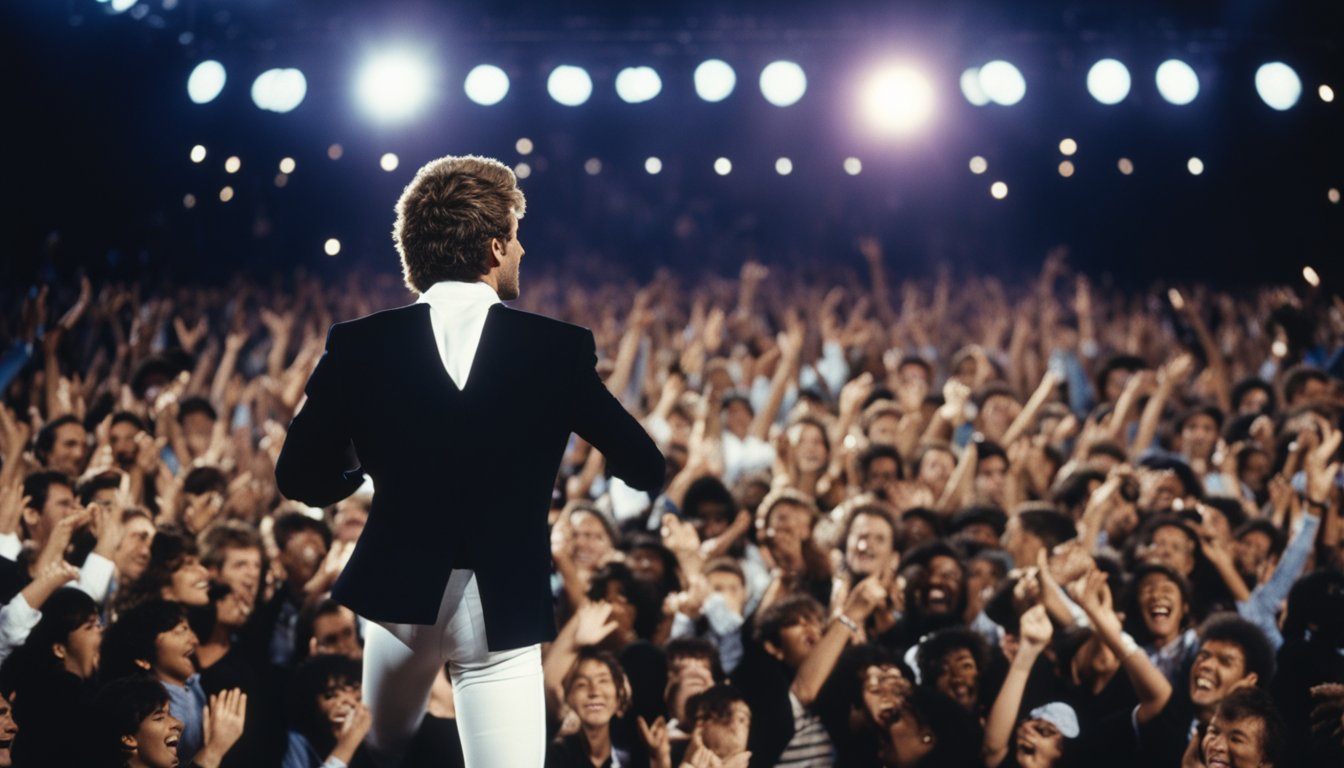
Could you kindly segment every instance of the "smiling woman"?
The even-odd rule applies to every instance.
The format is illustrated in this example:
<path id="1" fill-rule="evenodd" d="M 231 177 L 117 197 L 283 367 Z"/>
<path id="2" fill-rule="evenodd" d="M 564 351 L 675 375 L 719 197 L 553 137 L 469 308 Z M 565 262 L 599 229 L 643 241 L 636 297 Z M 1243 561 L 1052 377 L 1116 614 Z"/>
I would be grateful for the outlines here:
<path id="1" fill-rule="evenodd" d="M 629 704 L 629 686 L 623 669 L 613 654 L 589 648 L 580 650 L 577 661 L 564 682 L 565 703 L 580 723 L 576 732 L 552 742 L 546 755 L 546 765 L 561 767 L 630 765 L 630 754 L 612 742 L 611 721 L 625 711 Z"/>

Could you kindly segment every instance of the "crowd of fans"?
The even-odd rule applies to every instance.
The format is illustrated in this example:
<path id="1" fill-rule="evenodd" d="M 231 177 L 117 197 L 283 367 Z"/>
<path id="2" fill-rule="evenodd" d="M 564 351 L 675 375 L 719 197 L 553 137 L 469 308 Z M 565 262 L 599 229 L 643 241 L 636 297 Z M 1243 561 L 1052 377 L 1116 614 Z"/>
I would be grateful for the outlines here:
<path id="1" fill-rule="evenodd" d="M 1052 252 L 1038 276 L 1013 285 L 973 274 L 895 285 L 885 273 L 880 243 L 860 241 L 867 269 L 783 273 L 749 261 L 735 277 L 688 280 L 661 273 L 647 285 L 524 276 L 520 306 L 593 328 L 606 384 L 657 440 L 667 459 L 667 487 L 655 499 L 605 474 L 603 456 L 574 438 L 553 491 L 553 582 L 559 637 L 543 651 L 548 713 L 554 733 L 546 765 L 561 766 L 1183 766 L 1344 766 L 1344 563 L 1340 468 L 1344 303 L 1315 289 L 1267 288 L 1232 295 L 1201 286 L 1099 291 Z M 302 273 L 266 285 L 239 278 L 225 288 L 41 285 L 0 318 L 0 766 L 360 766 L 370 718 L 360 696 L 361 619 L 327 595 L 371 512 L 372 488 L 322 510 L 281 498 L 273 466 L 331 323 L 412 301 L 395 276 L 357 275 L 333 285 Z M 459 765 L 451 684 L 441 673 L 410 761 L 415 765 Z"/>

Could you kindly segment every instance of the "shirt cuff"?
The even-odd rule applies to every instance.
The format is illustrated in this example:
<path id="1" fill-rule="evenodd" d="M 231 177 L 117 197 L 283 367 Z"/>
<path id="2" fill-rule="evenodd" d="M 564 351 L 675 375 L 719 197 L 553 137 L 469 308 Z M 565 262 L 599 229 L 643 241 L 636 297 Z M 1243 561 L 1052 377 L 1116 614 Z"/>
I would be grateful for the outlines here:
<path id="1" fill-rule="evenodd" d="M 100 604 L 105 600 L 112 577 L 115 571 L 115 564 L 101 555 L 92 552 L 86 559 L 80 570 L 78 586 L 91 596 L 96 603 Z"/>
<path id="2" fill-rule="evenodd" d="M 0 557 L 16 561 L 22 549 L 22 542 L 16 534 L 12 533 L 0 534 Z"/>

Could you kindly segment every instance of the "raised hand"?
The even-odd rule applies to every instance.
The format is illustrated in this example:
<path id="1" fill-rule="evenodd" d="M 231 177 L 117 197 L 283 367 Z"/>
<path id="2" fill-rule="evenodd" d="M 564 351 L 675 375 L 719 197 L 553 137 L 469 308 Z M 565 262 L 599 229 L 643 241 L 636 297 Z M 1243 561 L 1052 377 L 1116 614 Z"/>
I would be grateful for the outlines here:
<path id="1" fill-rule="evenodd" d="M 575 626 L 574 639 L 576 645 L 581 646 L 597 645 L 618 628 L 618 623 L 610 619 L 613 608 L 611 604 L 604 601 L 586 602 L 577 609 L 572 620 Z"/>
<path id="2" fill-rule="evenodd" d="M 1336 454 L 1341 443 L 1341 430 L 1331 428 L 1316 446 L 1306 453 L 1304 460 L 1304 468 L 1306 475 L 1306 488 L 1308 501 L 1318 503 L 1328 503 L 1335 484 L 1335 480 L 1340 470 L 1340 461 L 1330 461 Z M 1319 508 L 1311 510 L 1313 514 L 1318 512 Z"/>
<path id="3" fill-rule="evenodd" d="M 203 768 L 211 768 L 218 765 L 224 756 L 244 733 L 247 695 L 237 688 L 232 688 L 211 696 L 209 704 L 203 709 L 202 720 L 204 743 L 201 751 L 195 762 Z"/>
<path id="4" fill-rule="evenodd" d="M 1075 584 L 1072 594 L 1078 605 L 1084 610 L 1092 624 L 1102 631 L 1110 631 L 1118 635 L 1121 630 L 1121 623 L 1113 608 L 1112 597 L 1104 571 L 1097 570 L 1092 572 L 1080 584 Z"/>
<path id="5" fill-rule="evenodd" d="M 650 752 L 650 768 L 670 768 L 670 745 L 665 718 L 660 715 L 650 726 L 643 717 L 639 715 L 637 722 L 642 736 Z"/>
<path id="6" fill-rule="evenodd" d="M 1043 605 L 1037 604 L 1022 614 L 1019 620 L 1019 635 L 1023 648 L 1039 653 L 1045 649 L 1049 644 L 1053 635 L 1053 626 Z"/>

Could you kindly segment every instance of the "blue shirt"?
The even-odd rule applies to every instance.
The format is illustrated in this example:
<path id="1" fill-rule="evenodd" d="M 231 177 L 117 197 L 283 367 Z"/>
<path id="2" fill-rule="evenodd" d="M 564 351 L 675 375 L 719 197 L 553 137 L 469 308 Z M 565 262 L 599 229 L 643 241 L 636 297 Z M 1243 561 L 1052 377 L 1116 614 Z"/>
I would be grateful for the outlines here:
<path id="1" fill-rule="evenodd" d="M 178 754 L 181 765 L 189 764 L 203 746 L 203 709 L 207 703 L 207 698 L 199 682 L 200 674 L 193 674 L 183 686 L 160 680 L 169 697 L 169 713 L 184 724 L 178 748 Z"/>

